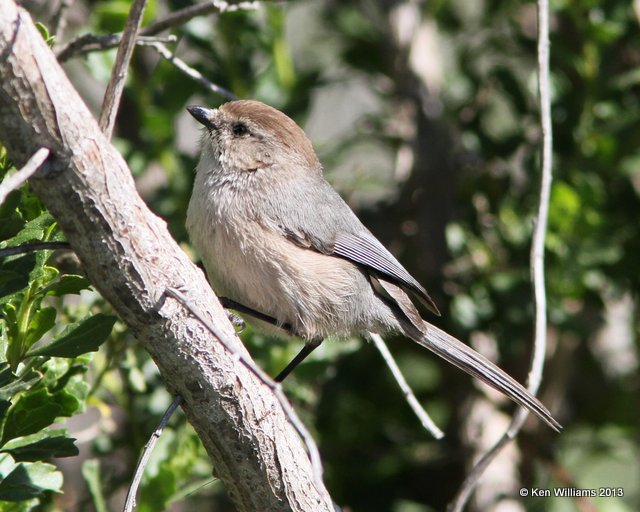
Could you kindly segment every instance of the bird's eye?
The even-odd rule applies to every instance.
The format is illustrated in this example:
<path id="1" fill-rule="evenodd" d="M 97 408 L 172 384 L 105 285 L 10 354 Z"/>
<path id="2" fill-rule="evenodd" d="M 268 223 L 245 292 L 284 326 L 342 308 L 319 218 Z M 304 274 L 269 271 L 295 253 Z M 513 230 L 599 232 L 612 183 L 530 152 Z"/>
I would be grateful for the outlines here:
<path id="1" fill-rule="evenodd" d="M 248 133 L 249 131 L 247 127 L 244 123 L 238 122 L 239 123 L 235 123 L 232 127 L 232 131 L 235 136 L 242 136 Z"/>

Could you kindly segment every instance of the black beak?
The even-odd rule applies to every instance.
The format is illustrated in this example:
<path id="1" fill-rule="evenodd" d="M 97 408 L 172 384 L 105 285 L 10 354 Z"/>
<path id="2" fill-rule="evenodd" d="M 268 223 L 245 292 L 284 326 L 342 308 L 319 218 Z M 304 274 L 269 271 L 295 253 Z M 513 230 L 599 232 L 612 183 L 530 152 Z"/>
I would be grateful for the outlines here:
<path id="1" fill-rule="evenodd" d="M 213 122 L 213 115 L 215 111 L 214 109 L 207 109 L 207 108 L 195 105 L 191 105 L 186 107 L 187 111 L 198 121 L 207 128 L 211 130 L 215 130 L 219 127 Z"/>

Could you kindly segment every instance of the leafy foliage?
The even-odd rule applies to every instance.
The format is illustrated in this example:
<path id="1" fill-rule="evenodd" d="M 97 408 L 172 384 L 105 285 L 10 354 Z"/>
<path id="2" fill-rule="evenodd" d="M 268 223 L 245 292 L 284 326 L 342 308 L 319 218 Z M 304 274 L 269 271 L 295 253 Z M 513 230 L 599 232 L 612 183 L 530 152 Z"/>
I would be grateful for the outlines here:
<path id="1" fill-rule="evenodd" d="M 76 456 L 79 452 L 67 430 L 52 427 L 62 419 L 83 412 L 89 390 L 85 377 L 90 359 L 86 353 L 96 350 L 108 338 L 115 321 L 114 317 L 99 313 L 68 324 L 58 335 L 61 309 L 49 304 L 49 298 L 76 295 L 89 288 L 89 282 L 80 275 L 63 274 L 50 263 L 54 251 L 46 250 L 2 258 L 0 265 L 0 502 L 22 503 L 20 510 L 32 510 L 53 492 L 61 492 L 63 479 L 61 472 L 47 460 L 54 458 Z M 34 242 L 57 241 L 62 239 L 54 220 L 34 196 L 25 189 L 11 194 L 0 210 L 3 239 L 0 247 L 15 247 Z M 3 177 L 11 167 L 5 157 L 0 173 Z M 63 315 L 65 324 L 71 319 Z M 7 510 L 17 508 L 7 505 Z"/>

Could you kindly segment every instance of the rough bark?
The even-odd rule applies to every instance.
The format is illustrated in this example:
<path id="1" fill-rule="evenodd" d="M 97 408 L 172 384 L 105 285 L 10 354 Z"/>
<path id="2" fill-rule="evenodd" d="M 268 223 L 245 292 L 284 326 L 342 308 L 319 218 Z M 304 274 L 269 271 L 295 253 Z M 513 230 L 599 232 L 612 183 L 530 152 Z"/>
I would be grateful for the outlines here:
<path id="1" fill-rule="evenodd" d="M 183 396 L 183 408 L 211 457 L 216 475 L 221 478 L 239 511 L 316 511 L 333 510 L 327 490 L 314 487 L 311 467 L 304 446 L 271 390 L 235 358 L 178 302 L 168 297 L 159 310 L 154 309 L 167 287 L 185 287 L 190 301 L 198 307 L 239 352 L 246 353 L 202 274 L 187 258 L 169 234 L 163 221 L 151 212 L 137 194 L 127 164 L 106 139 L 36 29 L 29 15 L 11 0 L 2 0 L 0 15 L 0 140 L 17 166 L 22 166 L 39 147 L 48 147 L 52 153 L 39 177 L 31 180 L 31 186 L 54 215 L 83 264 L 89 279 L 120 315 L 157 364 L 170 390 Z"/>

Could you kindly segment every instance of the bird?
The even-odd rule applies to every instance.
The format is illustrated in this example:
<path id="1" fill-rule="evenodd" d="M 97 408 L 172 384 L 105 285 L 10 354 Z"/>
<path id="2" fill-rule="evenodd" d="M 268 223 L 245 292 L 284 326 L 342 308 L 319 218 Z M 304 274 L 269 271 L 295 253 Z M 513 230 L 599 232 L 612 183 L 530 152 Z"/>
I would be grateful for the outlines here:
<path id="1" fill-rule="evenodd" d="M 303 339 L 306 343 L 300 352 L 274 380 L 281 381 L 327 338 L 342 338 L 369 333 L 400 333 L 462 370 L 493 387 L 540 418 L 555 431 L 562 429 L 546 407 L 523 386 L 496 365 L 464 343 L 422 318 L 416 303 L 439 317 L 440 313 L 427 291 L 362 223 L 342 198 L 324 178 L 322 166 L 309 139 L 301 128 L 283 112 L 256 100 L 234 100 L 216 108 L 193 105 L 186 109 L 203 126 L 200 157 L 197 165 L 192 195 L 188 206 L 186 226 L 191 241 L 223 306 L 233 309 L 260 328 Z"/>

